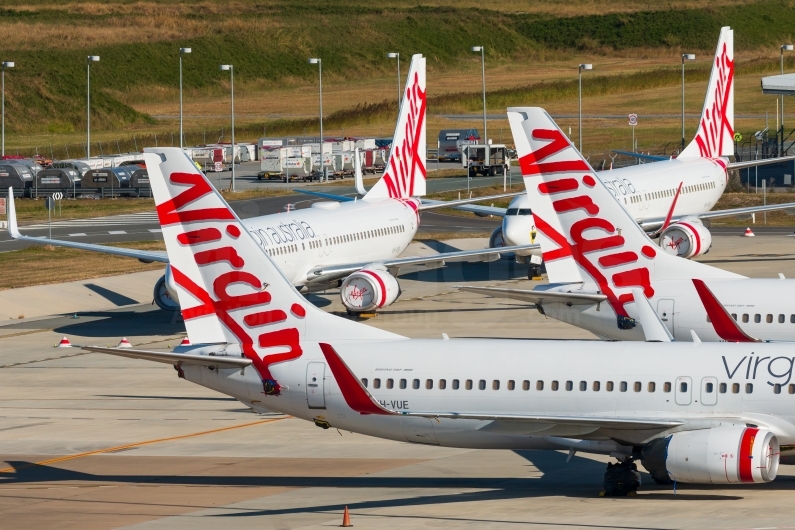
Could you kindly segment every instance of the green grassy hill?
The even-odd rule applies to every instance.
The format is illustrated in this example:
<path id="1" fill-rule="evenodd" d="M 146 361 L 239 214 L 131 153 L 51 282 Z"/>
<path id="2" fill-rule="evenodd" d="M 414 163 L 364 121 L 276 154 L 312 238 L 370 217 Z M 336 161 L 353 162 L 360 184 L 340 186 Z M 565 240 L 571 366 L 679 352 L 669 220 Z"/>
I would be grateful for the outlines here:
<path id="1" fill-rule="evenodd" d="M 512 1 L 501 5 L 507 10 L 480 9 L 467 2 L 430 1 L 421 6 L 401 7 L 402 2 L 391 2 L 379 7 L 355 1 L 292 0 L 260 3 L 210 1 L 196 4 L 171 0 L 157 3 L 117 1 L 103 4 L 60 1 L 10 1 L 0 10 L 1 60 L 16 60 L 17 68 L 7 74 L 7 129 L 16 134 L 66 133 L 84 128 L 86 54 L 101 55 L 101 62 L 92 64 L 92 125 L 97 131 L 153 122 L 152 118 L 133 109 L 130 102 L 158 98 L 158 88 L 177 86 L 177 49 L 182 46 L 192 47 L 195 52 L 184 60 L 184 84 L 207 94 L 226 94 L 227 73 L 217 70 L 220 63 L 234 63 L 237 83 L 258 83 L 262 86 L 313 84 L 316 71 L 305 63 L 309 56 L 323 57 L 325 75 L 331 78 L 384 76 L 395 67 L 383 59 L 386 51 L 421 52 L 427 56 L 429 69 L 453 69 L 464 59 L 472 59 L 466 50 L 474 43 L 486 45 L 489 64 L 512 62 L 521 69 L 548 57 L 582 51 L 607 54 L 629 49 L 684 48 L 712 53 L 719 27 L 731 24 L 736 30 L 737 50 L 773 47 L 795 35 L 795 4 L 786 1 L 720 2 L 687 10 L 671 2 L 654 11 L 647 2 L 639 5 L 649 10 L 632 12 L 626 2 L 617 2 L 619 13 L 576 15 L 578 0 L 561 10 L 567 17 L 555 17 L 555 9 L 533 10 L 530 2 Z M 572 95 L 573 83 L 547 84 L 489 94 L 489 106 L 503 106 L 531 98 L 536 102 Z M 650 76 L 594 77 L 587 90 L 622 90 L 621 84 L 676 83 L 675 69 Z M 475 93 L 438 96 L 433 110 L 477 110 L 480 104 Z M 367 119 L 367 112 L 394 113 L 391 102 L 356 108 L 352 107 L 335 118 L 341 123 Z M 301 120 L 271 123 L 272 131 L 301 130 Z M 594 2 L 584 2 L 590 11 L 600 11 Z M 693 70 L 690 76 L 707 76 L 706 71 Z"/>

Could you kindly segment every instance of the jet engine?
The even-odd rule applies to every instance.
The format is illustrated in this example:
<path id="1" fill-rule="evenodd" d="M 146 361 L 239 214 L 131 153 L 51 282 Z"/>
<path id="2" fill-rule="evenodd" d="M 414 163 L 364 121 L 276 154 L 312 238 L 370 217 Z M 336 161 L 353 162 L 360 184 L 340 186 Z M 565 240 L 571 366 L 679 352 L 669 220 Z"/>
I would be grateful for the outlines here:
<path id="1" fill-rule="evenodd" d="M 349 312 L 357 313 L 371 311 L 388 306 L 394 302 L 400 294 L 400 288 L 396 278 L 389 273 L 384 267 L 370 267 L 358 271 L 348 276 L 342 283 L 340 290 L 341 301 Z"/>
<path id="2" fill-rule="evenodd" d="M 641 452 L 641 462 L 657 483 L 663 483 L 672 481 L 703 484 L 763 483 L 775 480 L 778 471 L 780 447 L 776 436 L 766 429 L 744 426 L 732 426 L 681 432 L 646 443 Z"/>
<path id="3" fill-rule="evenodd" d="M 503 236 L 503 228 L 504 227 L 500 226 L 493 231 L 489 239 L 489 248 L 495 248 L 502 247 L 506 246 Z"/>
<path id="4" fill-rule="evenodd" d="M 154 301 L 161 309 L 169 311 L 177 311 L 180 309 L 176 286 L 171 271 L 170 265 L 167 265 L 165 274 L 156 283 L 154 289 Z"/>
<path id="5" fill-rule="evenodd" d="M 692 217 L 686 217 L 668 226 L 660 235 L 659 244 L 663 249 L 667 253 L 688 259 L 706 254 L 712 246 L 712 239 L 710 231 L 703 224 L 699 219 Z"/>

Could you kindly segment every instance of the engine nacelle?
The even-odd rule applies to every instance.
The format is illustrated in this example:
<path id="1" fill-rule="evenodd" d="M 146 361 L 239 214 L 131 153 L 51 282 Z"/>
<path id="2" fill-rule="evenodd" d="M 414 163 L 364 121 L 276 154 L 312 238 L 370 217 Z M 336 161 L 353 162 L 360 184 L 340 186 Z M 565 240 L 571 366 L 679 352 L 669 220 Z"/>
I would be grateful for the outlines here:
<path id="1" fill-rule="evenodd" d="M 171 271 L 170 265 L 167 264 L 165 274 L 155 284 L 153 296 L 155 302 L 161 309 L 169 311 L 178 311 L 180 307 L 177 293 L 177 289 Z"/>
<path id="2" fill-rule="evenodd" d="M 705 227 L 699 219 L 695 218 L 684 218 L 669 225 L 660 235 L 659 244 L 663 249 L 667 253 L 688 259 L 706 254 L 712 246 L 712 239 L 710 231 Z"/>
<path id="3" fill-rule="evenodd" d="M 489 248 L 495 248 L 502 247 L 506 246 L 503 236 L 503 230 L 502 225 L 493 231 L 489 239 Z"/>
<path id="4" fill-rule="evenodd" d="M 764 483 L 774 480 L 778 472 L 780 447 L 776 435 L 765 429 L 737 426 L 678 432 L 667 437 L 651 441 L 642 448 L 642 463 L 656 481 L 661 482 L 668 480 L 687 483 L 710 484 Z"/>
<path id="5" fill-rule="evenodd" d="M 340 294 L 343 305 L 351 312 L 363 312 L 370 311 L 385 307 L 393 303 L 398 297 L 400 293 L 399 285 L 395 277 L 390 274 L 384 267 L 371 267 L 354 272 L 344 280 L 340 288 Z"/>

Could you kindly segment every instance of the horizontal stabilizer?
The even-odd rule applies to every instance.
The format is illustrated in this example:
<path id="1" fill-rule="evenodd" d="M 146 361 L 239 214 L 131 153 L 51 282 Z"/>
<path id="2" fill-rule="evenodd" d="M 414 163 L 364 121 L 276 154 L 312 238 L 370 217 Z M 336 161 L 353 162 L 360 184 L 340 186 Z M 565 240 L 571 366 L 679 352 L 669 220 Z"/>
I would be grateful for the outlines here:
<path id="1" fill-rule="evenodd" d="M 671 342 L 674 340 L 668 329 L 651 306 L 642 289 L 631 289 L 635 303 L 637 313 L 647 342 Z"/>
<path id="2" fill-rule="evenodd" d="M 524 301 L 539 305 L 543 305 L 546 303 L 566 303 L 574 305 L 594 305 L 603 302 L 607 300 L 607 296 L 603 294 L 591 293 L 565 293 L 546 291 L 527 290 L 500 288 L 461 286 L 456 286 L 459 290 L 500 298 L 506 298 Z"/>
<path id="3" fill-rule="evenodd" d="M 251 359 L 240 357 L 203 355 L 183 354 L 130 349 L 128 348 L 105 348 L 93 346 L 85 346 L 81 349 L 97 353 L 101 353 L 174 365 L 193 364 L 205 366 L 214 366 L 224 368 L 244 368 L 252 363 Z"/>

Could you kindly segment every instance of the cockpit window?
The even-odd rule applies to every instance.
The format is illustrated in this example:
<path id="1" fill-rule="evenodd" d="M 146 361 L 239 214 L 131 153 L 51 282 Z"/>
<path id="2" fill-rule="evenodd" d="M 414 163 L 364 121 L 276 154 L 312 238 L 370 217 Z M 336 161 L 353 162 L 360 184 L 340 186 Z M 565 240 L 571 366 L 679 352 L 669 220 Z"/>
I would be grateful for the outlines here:
<path id="1" fill-rule="evenodd" d="M 532 211 L 528 208 L 508 208 L 506 211 L 506 216 L 527 215 L 531 215 Z"/>

